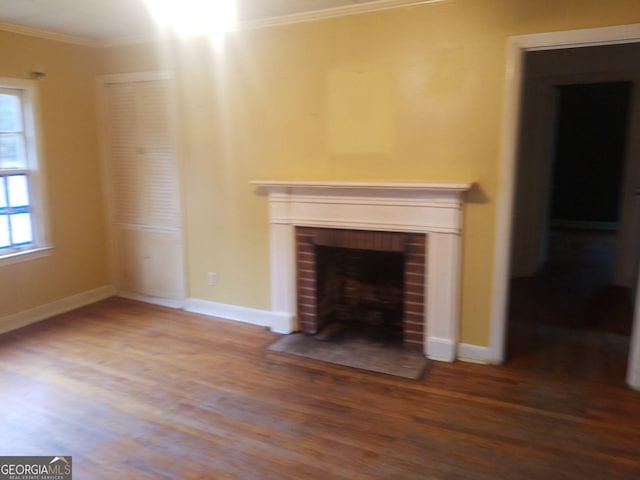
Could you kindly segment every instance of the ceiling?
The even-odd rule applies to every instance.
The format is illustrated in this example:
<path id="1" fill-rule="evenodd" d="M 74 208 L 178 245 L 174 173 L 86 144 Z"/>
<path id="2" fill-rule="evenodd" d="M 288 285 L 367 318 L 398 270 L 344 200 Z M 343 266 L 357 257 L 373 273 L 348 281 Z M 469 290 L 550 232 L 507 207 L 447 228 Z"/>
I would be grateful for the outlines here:
<path id="1" fill-rule="evenodd" d="M 112 43 L 153 35 L 156 30 L 153 20 L 143 0 L 0 0 L 0 28 L 9 29 L 15 25 L 73 37 L 96 43 Z M 239 21 L 247 25 L 257 25 L 290 21 L 300 21 L 395 7 L 440 0 L 411 1 L 407 0 L 237 0 Z"/>

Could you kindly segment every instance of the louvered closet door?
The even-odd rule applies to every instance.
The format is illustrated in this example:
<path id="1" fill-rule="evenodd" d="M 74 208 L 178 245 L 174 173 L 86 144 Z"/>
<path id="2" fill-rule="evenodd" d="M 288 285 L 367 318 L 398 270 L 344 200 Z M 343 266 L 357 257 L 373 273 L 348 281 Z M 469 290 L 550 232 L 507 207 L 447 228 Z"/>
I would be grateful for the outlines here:
<path id="1" fill-rule="evenodd" d="M 176 165 L 169 79 L 155 79 L 143 81 L 122 81 L 105 84 L 105 105 L 108 135 L 106 141 L 113 264 L 112 269 L 116 287 L 122 292 L 173 300 L 184 298 L 184 282 L 178 169 Z"/>

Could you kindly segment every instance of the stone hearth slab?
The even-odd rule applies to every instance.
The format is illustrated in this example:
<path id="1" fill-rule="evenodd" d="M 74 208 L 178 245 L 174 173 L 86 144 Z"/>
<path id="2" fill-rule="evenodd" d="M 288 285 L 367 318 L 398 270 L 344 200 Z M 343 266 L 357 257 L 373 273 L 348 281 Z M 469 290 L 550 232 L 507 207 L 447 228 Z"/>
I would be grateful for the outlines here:
<path id="1" fill-rule="evenodd" d="M 347 338 L 334 341 L 320 341 L 308 335 L 296 333 L 279 338 L 267 348 L 272 351 L 281 352 L 346 366 L 412 379 L 419 379 L 427 363 L 425 356 L 419 352 L 411 351 L 399 347 L 371 341 L 363 338 Z"/>

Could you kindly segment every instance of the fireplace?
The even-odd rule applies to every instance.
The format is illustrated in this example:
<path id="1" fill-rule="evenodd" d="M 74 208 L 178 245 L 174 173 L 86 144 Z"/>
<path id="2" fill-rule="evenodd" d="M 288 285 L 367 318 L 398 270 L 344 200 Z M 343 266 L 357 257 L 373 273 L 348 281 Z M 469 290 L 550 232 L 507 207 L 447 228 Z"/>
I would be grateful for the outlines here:
<path id="1" fill-rule="evenodd" d="M 408 349 L 422 351 L 424 341 L 424 329 L 425 253 L 426 235 L 416 233 L 364 231 L 303 227 L 296 227 L 296 255 L 297 305 L 299 329 L 307 334 L 317 334 L 337 325 L 342 329 L 385 343 L 399 343 Z"/>
<path id="2" fill-rule="evenodd" d="M 317 331 L 318 300 L 305 299 L 306 290 L 317 280 L 317 268 L 314 275 L 307 276 L 299 265 L 298 250 L 305 251 L 305 255 L 317 255 L 316 247 L 346 248 L 403 253 L 405 273 L 415 271 L 422 280 L 404 282 L 404 297 L 413 299 L 403 302 L 402 322 L 403 342 L 407 348 L 418 349 L 434 360 L 454 361 L 457 354 L 460 301 L 460 271 L 463 194 L 471 188 L 471 184 L 285 181 L 253 181 L 260 191 L 267 190 L 269 198 L 272 324 L 271 329 L 282 334 L 296 331 Z M 378 243 L 392 246 L 379 247 Z"/>

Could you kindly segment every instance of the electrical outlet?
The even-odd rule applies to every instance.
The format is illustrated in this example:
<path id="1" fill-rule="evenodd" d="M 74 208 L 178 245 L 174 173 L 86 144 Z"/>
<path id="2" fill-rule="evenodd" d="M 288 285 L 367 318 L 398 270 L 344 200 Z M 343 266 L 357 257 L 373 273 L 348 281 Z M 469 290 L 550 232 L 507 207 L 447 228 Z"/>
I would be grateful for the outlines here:
<path id="1" fill-rule="evenodd" d="M 212 286 L 216 285 L 217 279 L 217 274 L 214 272 L 208 272 L 207 275 L 207 281 L 208 285 Z"/>

